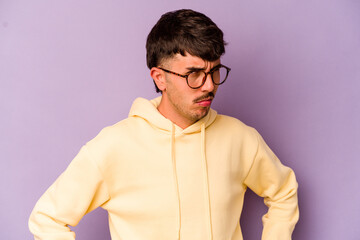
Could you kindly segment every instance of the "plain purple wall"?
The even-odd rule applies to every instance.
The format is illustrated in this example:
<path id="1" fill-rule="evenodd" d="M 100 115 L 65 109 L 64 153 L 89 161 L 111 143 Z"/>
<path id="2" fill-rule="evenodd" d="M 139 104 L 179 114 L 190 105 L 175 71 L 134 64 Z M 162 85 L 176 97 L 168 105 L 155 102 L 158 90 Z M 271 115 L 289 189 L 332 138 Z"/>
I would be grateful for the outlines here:
<path id="1" fill-rule="evenodd" d="M 269 145 L 284 163 L 295 170 L 299 183 L 300 219 L 292 238 L 296 240 L 359 240 L 360 198 L 359 152 L 360 145 L 360 2 L 355 0 L 292 1 L 288 0 L 266 1 L 243 0 L 211 1 L 167 1 L 163 0 L 143 1 L 84 1 L 30 1 L 2 0 L 0 4 L 0 182 L 1 191 L 0 206 L 0 239 L 32 239 L 27 227 L 29 214 L 40 196 L 66 167 L 84 143 L 96 135 L 102 128 L 126 117 L 132 101 L 139 96 L 153 99 L 156 95 L 145 61 L 145 37 L 162 13 L 179 8 L 191 8 L 207 14 L 223 29 L 228 46 L 222 62 L 232 68 L 230 78 L 219 90 L 213 107 L 220 113 L 231 115 L 258 129 Z M 244 214 L 241 219 L 245 240 L 261 239 L 261 216 L 266 210 L 261 199 L 249 191 L 246 197 Z M 106 213 L 102 210 L 96 210 L 84 218 L 75 229 L 79 240 L 100 240 L 109 239 Z"/>

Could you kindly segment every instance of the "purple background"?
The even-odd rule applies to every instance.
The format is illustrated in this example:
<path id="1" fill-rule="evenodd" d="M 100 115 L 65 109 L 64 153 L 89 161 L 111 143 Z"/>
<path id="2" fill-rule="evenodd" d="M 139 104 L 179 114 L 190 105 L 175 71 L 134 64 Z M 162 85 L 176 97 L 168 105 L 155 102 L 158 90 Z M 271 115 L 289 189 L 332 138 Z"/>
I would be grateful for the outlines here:
<path id="1" fill-rule="evenodd" d="M 236 117 L 259 130 L 269 145 L 284 163 L 295 170 L 299 182 L 300 220 L 293 235 L 294 240 L 359 240 L 360 198 L 359 152 L 360 146 L 360 1 L 354 0 L 292 1 L 288 0 L 266 1 L 243 0 L 211 1 L 167 1 L 163 0 L 141 1 L 78 1 L 30 1 L 2 0 L 0 4 L 0 185 L 1 189 L 0 208 L 0 239 L 32 239 L 27 227 L 29 214 L 40 196 L 66 167 L 84 143 L 94 137 L 102 128 L 126 117 L 132 101 L 139 96 L 153 99 L 156 95 L 145 61 L 145 41 L 148 33 L 162 13 L 179 8 L 191 8 L 207 14 L 223 29 L 228 46 L 222 62 L 233 69 L 227 83 L 220 88 L 213 106 L 218 112 Z M 241 220 L 245 240 L 261 239 L 261 216 L 266 210 L 262 200 L 249 191 L 246 197 L 244 214 Z M 99 209 L 86 216 L 75 229 L 79 240 L 109 240 L 106 212 Z"/>

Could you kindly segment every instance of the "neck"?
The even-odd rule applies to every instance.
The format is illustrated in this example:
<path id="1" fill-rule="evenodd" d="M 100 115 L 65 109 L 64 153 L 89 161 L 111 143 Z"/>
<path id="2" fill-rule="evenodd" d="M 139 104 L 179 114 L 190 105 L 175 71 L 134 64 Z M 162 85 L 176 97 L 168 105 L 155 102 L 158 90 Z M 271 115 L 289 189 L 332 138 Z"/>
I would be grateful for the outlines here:
<path id="1" fill-rule="evenodd" d="M 185 118 L 182 116 L 176 111 L 171 107 L 168 105 L 170 104 L 166 97 L 164 99 L 164 94 L 163 96 L 160 103 L 157 108 L 160 113 L 166 118 L 173 122 L 175 124 L 183 129 L 187 128 L 195 122 Z"/>

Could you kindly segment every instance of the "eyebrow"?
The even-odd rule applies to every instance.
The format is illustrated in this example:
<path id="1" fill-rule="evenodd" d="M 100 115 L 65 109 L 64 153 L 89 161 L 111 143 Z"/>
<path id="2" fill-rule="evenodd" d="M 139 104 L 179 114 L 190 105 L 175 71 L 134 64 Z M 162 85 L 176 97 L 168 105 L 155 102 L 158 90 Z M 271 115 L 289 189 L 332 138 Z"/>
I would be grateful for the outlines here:
<path id="1" fill-rule="evenodd" d="M 204 67 L 203 68 L 197 67 L 189 67 L 185 69 L 189 70 L 187 71 L 187 75 L 188 74 L 192 72 L 200 71 L 203 70 L 203 71 L 207 69 Z"/>
<path id="2" fill-rule="evenodd" d="M 189 67 L 185 69 L 189 70 L 187 72 L 187 74 L 192 72 L 199 71 L 205 71 L 206 69 L 204 66 L 203 68 L 197 67 Z M 222 65 L 220 64 L 217 65 L 210 69 L 210 71 L 211 71 L 219 67 L 220 66 Z"/>

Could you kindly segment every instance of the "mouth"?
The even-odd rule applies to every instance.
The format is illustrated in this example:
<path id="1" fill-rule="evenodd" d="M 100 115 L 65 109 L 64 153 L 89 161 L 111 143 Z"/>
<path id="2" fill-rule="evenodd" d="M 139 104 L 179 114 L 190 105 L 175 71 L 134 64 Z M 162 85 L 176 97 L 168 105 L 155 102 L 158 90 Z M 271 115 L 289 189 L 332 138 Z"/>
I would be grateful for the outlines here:
<path id="1" fill-rule="evenodd" d="M 211 104 L 214 97 L 214 93 L 212 92 L 210 92 L 196 99 L 195 100 L 194 102 L 200 106 L 203 107 L 209 107 Z"/>
<path id="2" fill-rule="evenodd" d="M 211 105 L 213 98 L 209 97 L 209 98 L 202 99 L 198 101 L 196 101 L 197 104 L 203 107 L 209 107 Z"/>

